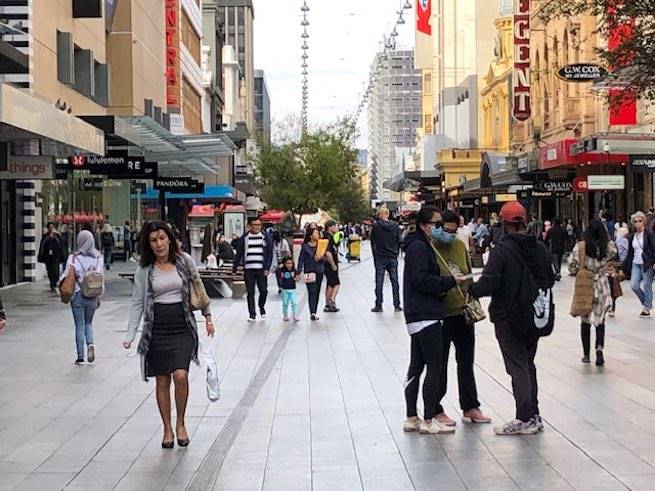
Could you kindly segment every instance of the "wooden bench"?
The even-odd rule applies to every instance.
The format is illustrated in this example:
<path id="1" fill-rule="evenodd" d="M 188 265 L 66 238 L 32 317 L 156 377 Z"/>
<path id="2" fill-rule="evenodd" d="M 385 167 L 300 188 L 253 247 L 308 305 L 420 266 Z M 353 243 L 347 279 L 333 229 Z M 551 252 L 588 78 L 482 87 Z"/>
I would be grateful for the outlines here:
<path id="1" fill-rule="evenodd" d="M 242 298 L 246 293 L 245 282 L 243 276 L 243 272 L 240 268 L 234 276 L 231 265 L 224 265 L 216 269 L 206 270 L 208 269 L 199 269 L 198 272 L 201 279 L 210 298 L 223 298 L 231 295 L 232 298 Z M 135 273 L 119 273 L 119 277 L 129 280 L 133 282 Z"/>

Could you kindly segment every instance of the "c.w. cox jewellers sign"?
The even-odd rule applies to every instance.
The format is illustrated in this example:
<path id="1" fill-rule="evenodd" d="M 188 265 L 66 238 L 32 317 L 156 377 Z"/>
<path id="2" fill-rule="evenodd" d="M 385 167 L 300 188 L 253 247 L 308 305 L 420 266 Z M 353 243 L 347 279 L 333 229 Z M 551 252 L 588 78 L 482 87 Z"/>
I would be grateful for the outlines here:
<path id="1" fill-rule="evenodd" d="M 522 122 L 529 120 L 531 116 L 531 92 L 530 69 L 530 0 L 515 0 L 516 8 L 513 19 L 514 29 L 514 57 L 513 80 L 513 102 L 512 113 L 515 120 Z"/>
<path id="2" fill-rule="evenodd" d="M 558 73 L 559 78 L 569 82 L 576 82 L 580 83 L 589 82 L 593 82 L 602 80 L 608 75 L 608 71 L 604 68 L 596 64 L 584 63 L 578 63 L 565 66 L 560 69 Z"/>

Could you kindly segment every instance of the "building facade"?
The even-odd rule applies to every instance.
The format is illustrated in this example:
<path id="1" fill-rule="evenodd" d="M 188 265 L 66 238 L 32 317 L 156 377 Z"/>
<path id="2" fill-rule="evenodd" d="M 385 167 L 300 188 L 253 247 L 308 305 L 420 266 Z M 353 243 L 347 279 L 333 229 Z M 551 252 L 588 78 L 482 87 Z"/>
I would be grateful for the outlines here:
<path id="1" fill-rule="evenodd" d="M 255 70 L 255 131 L 257 138 L 262 138 L 264 142 L 270 142 L 271 136 L 271 103 L 267 84 L 265 74 L 263 70 Z"/>
<path id="2" fill-rule="evenodd" d="M 383 203 L 398 203 L 398 196 L 390 189 L 384 187 L 385 182 L 391 182 L 396 175 L 403 172 L 404 154 L 412 152 L 415 142 L 417 129 L 421 124 L 422 93 L 421 88 L 421 71 L 414 68 L 414 51 L 398 50 L 376 54 L 373 63 L 376 72 L 368 108 L 368 139 L 369 143 L 368 154 L 371 179 L 371 192 L 374 200 Z"/>

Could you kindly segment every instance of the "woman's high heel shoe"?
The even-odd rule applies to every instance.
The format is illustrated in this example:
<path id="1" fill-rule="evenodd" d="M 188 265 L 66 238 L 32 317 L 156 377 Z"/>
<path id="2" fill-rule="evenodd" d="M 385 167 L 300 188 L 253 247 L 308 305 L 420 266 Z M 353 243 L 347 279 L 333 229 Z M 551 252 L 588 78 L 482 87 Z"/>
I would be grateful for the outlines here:
<path id="1" fill-rule="evenodd" d="M 172 440 L 167 442 L 163 440 L 161 445 L 163 449 L 170 449 L 174 448 L 174 440 Z"/>
<path id="2" fill-rule="evenodd" d="M 182 447 L 186 447 L 189 445 L 190 441 L 187 437 L 186 439 L 177 439 L 178 445 L 178 446 Z"/>

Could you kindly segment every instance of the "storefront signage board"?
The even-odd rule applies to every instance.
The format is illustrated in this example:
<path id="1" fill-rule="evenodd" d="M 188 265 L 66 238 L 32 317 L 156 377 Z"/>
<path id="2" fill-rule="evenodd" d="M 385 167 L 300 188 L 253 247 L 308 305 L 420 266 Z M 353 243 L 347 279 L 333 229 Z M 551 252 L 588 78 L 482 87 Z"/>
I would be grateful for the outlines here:
<path id="1" fill-rule="evenodd" d="M 498 203 L 514 201 L 518 200 L 517 199 L 517 195 L 513 193 L 512 194 L 508 193 L 504 193 L 506 194 L 496 194 L 495 197 L 495 202 Z"/>
<path id="2" fill-rule="evenodd" d="M 643 173 L 648 172 L 655 172 L 655 155 L 634 155 L 630 157 L 630 165 L 633 172 Z"/>
<path id="3" fill-rule="evenodd" d="M 174 113 L 180 113 L 181 103 L 180 37 L 180 4 L 179 0 L 165 0 L 165 18 L 166 72 L 167 103 L 168 111 Z"/>
<path id="4" fill-rule="evenodd" d="M 31 179 L 35 180 L 44 179 L 53 179 L 55 176 L 55 161 L 53 156 L 16 156 L 12 155 L 8 157 L 6 170 L 0 170 L 0 179 L 7 180 Z"/>
<path id="5" fill-rule="evenodd" d="M 583 83 L 600 81 L 607 77 L 608 71 L 599 65 L 588 63 L 577 63 L 564 66 L 558 72 L 558 77 L 567 82 Z"/>
<path id="6" fill-rule="evenodd" d="M 538 182 L 534 184 L 533 189 L 539 192 L 557 192 L 570 193 L 573 189 L 573 183 L 570 181 L 546 181 L 542 182 Z"/>
<path id="7" fill-rule="evenodd" d="M 625 189 L 625 176 L 621 175 L 591 175 L 587 177 L 587 187 L 589 191 L 606 190 L 621 190 Z"/>
<path id="8" fill-rule="evenodd" d="M 184 194 L 189 193 L 200 194 L 204 193 L 204 184 L 194 179 L 182 177 L 171 177 L 167 178 L 158 178 L 154 180 L 154 189 L 171 193 Z"/>
<path id="9" fill-rule="evenodd" d="M 138 179 L 136 178 L 152 179 L 157 176 L 158 168 L 158 164 L 153 162 L 146 162 L 143 156 L 129 156 L 125 153 L 123 154 L 114 154 L 106 156 L 75 155 L 68 158 L 69 170 L 87 170 L 94 175 L 104 175 L 115 178 Z"/>

